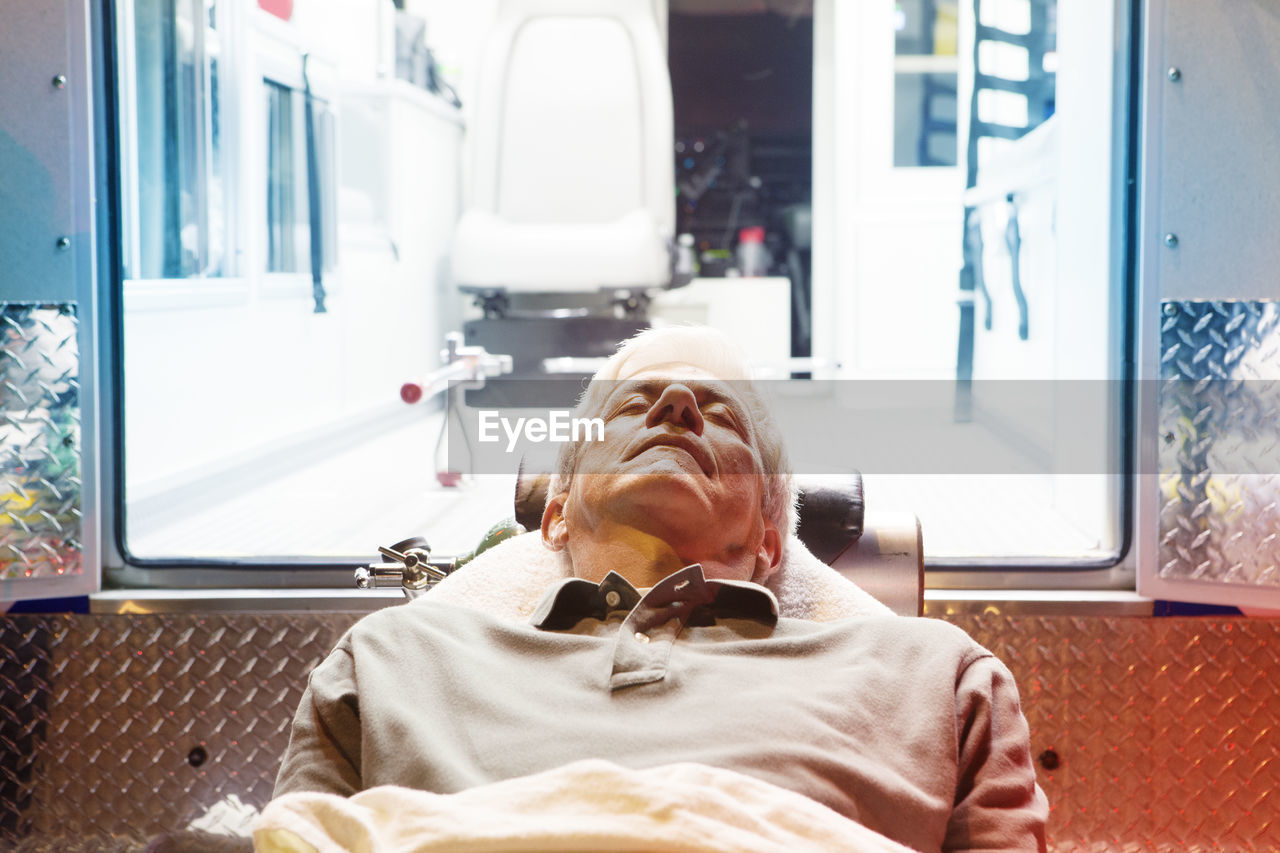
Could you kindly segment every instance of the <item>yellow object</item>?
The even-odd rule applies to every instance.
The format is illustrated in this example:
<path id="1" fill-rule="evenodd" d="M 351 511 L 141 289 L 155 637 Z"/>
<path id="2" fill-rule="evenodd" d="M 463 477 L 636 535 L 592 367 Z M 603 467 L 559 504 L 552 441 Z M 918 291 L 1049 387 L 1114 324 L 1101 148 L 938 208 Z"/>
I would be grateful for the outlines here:
<path id="1" fill-rule="evenodd" d="M 26 511 L 32 509 L 36 502 L 34 491 L 25 491 L 20 488 L 16 491 L 0 494 L 0 526 L 11 526 L 15 523 L 20 523 L 19 518 L 14 512 L 21 513 L 24 521 Z"/>
<path id="2" fill-rule="evenodd" d="M 952 2 L 938 4 L 934 27 L 934 55 L 940 55 L 953 56 L 957 55 L 958 31 L 958 8 L 956 3 Z"/>

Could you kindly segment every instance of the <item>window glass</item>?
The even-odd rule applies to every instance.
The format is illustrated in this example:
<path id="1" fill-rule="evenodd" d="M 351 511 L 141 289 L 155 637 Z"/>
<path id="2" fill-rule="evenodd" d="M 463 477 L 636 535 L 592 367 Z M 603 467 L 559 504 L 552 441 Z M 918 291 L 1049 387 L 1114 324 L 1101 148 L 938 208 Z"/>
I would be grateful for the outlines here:
<path id="1" fill-rule="evenodd" d="M 270 80 L 264 80 L 267 123 L 266 164 L 267 187 L 266 191 L 267 259 L 266 268 L 268 272 L 300 272 L 309 270 L 309 232 L 305 164 L 299 162 L 298 153 L 299 141 L 295 136 L 294 95 L 293 89 Z"/>
<path id="2" fill-rule="evenodd" d="M 131 103 L 135 123 L 126 130 L 134 182 L 130 187 L 135 215 L 131 220 L 134 252 L 125 254 L 132 278 L 173 278 L 222 274 L 226 248 L 226 180 L 222 150 L 222 96 L 219 83 L 221 39 L 212 5 L 201 1 L 172 3 L 161 0 L 139 0 L 133 8 L 132 56 L 129 65 L 135 83 Z"/>
<path id="3" fill-rule="evenodd" d="M 954 166 L 957 162 L 957 71 L 958 6 L 955 0 L 899 0 L 894 7 L 895 48 L 894 75 L 894 165 L 900 167 L 923 166 Z"/>
<path id="4" fill-rule="evenodd" d="M 834 119 L 830 157 L 816 158 L 815 187 L 830 188 L 826 207 L 815 205 L 815 258 L 815 317 L 827 340 L 815 339 L 815 352 L 837 355 L 841 375 L 859 387 L 849 394 L 854 415 L 865 415 L 881 431 L 846 429 L 862 445 L 868 506 L 912 510 L 922 521 L 927 563 L 936 568 L 1110 564 L 1123 548 L 1124 338 L 1125 254 L 1123 117 L 1128 96 L 1126 10 L 1112 5 L 1060 4 L 1052 0 L 877 0 L 829 6 L 832 100 L 852 131 Z M 901 387 L 932 401 L 907 411 L 891 401 Z M 905 449 L 914 457 L 895 465 L 887 460 Z"/>
<path id="5" fill-rule="evenodd" d="M 674 184 L 652 194 L 671 201 L 674 255 L 689 283 L 633 301 L 614 304 L 603 291 L 571 303 L 552 293 L 489 303 L 506 323 L 486 323 L 484 292 L 458 288 L 460 222 L 480 223 L 468 235 L 503 275 L 537 268 L 544 276 L 626 256 L 623 238 L 649 219 L 633 215 L 622 228 L 520 232 L 524 248 L 555 248 L 522 267 L 496 255 L 514 232 L 478 199 L 500 193 L 501 169 L 476 167 L 508 106 L 486 101 L 484 47 L 496 19 L 520 4 L 422 2 L 396 20 L 415 66 L 398 79 L 386 34 L 360 4 L 250 6 L 137 0 L 120 4 L 132 42 L 121 59 L 122 89 L 132 93 L 123 183 L 136 187 L 124 319 L 127 549 L 141 559 L 338 562 L 420 533 L 445 553 L 469 550 L 492 523 L 511 513 L 510 477 L 490 487 L 443 440 L 442 394 L 408 406 L 399 393 L 440 366 L 445 332 L 468 329 L 465 340 L 577 388 L 584 339 L 609 349 L 637 323 L 704 322 L 730 333 L 776 378 L 789 378 L 790 407 L 818 397 L 848 409 L 819 419 L 831 437 L 795 439 L 806 473 L 821 473 L 832 443 L 865 477 L 869 508 L 913 512 L 922 519 L 927 560 L 934 566 L 1102 565 L 1121 549 L 1124 329 L 1124 140 L 1115 123 L 1127 110 L 1125 8 L 1035 0 L 815 0 L 814 4 L 672 3 L 654 43 L 665 55 L 672 88 L 671 139 L 659 138 Z M 571 192 L 522 199 L 520 210 L 569 217 L 570 200 L 618 186 L 624 152 L 563 129 L 583 124 L 546 116 L 527 128 L 551 132 L 510 161 L 581 183 Z M 222 273 L 224 281 L 187 288 L 182 305 L 131 299 L 151 281 Z M 1029 463 L 983 465 L 971 447 L 992 449 Z M 316 249 L 325 275 L 308 282 Z M 554 66 L 563 75 L 591 73 L 570 63 Z M 954 464 L 925 464 L 950 447 Z M 604 321 L 599 340 L 583 319 Z"/>
<path id="6" fill-rule="evenodd" d="M 311 189 L 309 183 L 305 93 L 266 78 L 263 82 L 266 111 L 266 205 L 267 247 L 266 268 L 267 272 L 306 273 L 311 271 Z M 332 112 L 325 102 L 313 96 L 311 101 L 314 155 L 317 161 L 315 194 L 320 208 L 322 232 L 322 270 L 335 267 L 337 250 L 336 216 L 331 202 L 335 180 L 334 123 Z"/>

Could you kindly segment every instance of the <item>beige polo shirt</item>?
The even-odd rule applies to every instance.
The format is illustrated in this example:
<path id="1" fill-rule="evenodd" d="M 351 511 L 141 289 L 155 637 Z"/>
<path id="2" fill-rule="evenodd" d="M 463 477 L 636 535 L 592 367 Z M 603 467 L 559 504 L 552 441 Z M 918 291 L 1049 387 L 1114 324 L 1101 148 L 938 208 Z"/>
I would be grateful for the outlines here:
<path id="1" fill-rule="evenodd" d="M 696 564 L 669 576 L 643 596 L 616 573 L 598 583 L 569 578 L 550 589 L 527 624 L 515 624 L 427 597 L 372 614 L 355 625 L 313 673 L 297 712 L 275 794 L 308 789 L 346 795 L 387 783 L 446 794 L 591 758 L 603 758 L 634 769 L 691 761 L 745 773 L 808 797 L 915 849 L 1042 850 L 1047 804 L 1035 781 L 1025 722 L 1009 670 L 959 629 L 938 620 L 885 616 L 816 623 L 778 617 L 773 594 L 756 584 L 706 579 Z"/>

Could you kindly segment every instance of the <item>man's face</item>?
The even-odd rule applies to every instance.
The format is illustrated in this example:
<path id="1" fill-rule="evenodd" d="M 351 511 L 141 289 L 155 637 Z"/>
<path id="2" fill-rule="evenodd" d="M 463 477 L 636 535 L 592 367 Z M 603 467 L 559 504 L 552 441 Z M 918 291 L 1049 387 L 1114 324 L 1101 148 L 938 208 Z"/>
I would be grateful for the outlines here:
<path id="1" fill-rule="evenodd" d="M 718 381 L 703 371 L 685 365 L 649 369 L 614 384 L 600 412 L 590 414 L 604 418 L 604 441 L 585 442 L 580 448 L 575 473 L 562 508 L 566 539 L 572 556 L 574 537 L 583 533 L 633 537 L 638 544 L 657 539 L 669 546 L 684 563 L 700 562 L 709 577 L 748 579 L 759 575 L 761 554 L 770 567 L 775 564 L 779 538 L 775 527 L 764 519 L 761 507 L 763 483 L 761 459 L 755 444 L 754 419 L 731 383 Z"/>

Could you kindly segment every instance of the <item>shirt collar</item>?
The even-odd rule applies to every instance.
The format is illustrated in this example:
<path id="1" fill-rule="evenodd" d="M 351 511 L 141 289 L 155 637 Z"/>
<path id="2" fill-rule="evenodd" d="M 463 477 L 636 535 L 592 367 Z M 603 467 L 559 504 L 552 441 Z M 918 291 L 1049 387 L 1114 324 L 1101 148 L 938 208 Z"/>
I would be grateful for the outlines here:
<path id="1" fill-rule="evenodd" d="M 773 626 L 778 620 L 778 602 L 771 591 L 753 582 L 722 579 L 706 579 L 700 564 L 695 563 L 668 576 L 643 595 L 621 575 L 611 571 L 598 584 L 582 578 L 567 578 L 550 588 L 533 612 L 530 622 L 536 627 L 545 630 L 568 630 L 584 618 L 607 619 L 611 612 L 634 613 L 643 624 L 663 622 L 675 617 L 685 624 L 724 618 L 748 618 Z"/>

